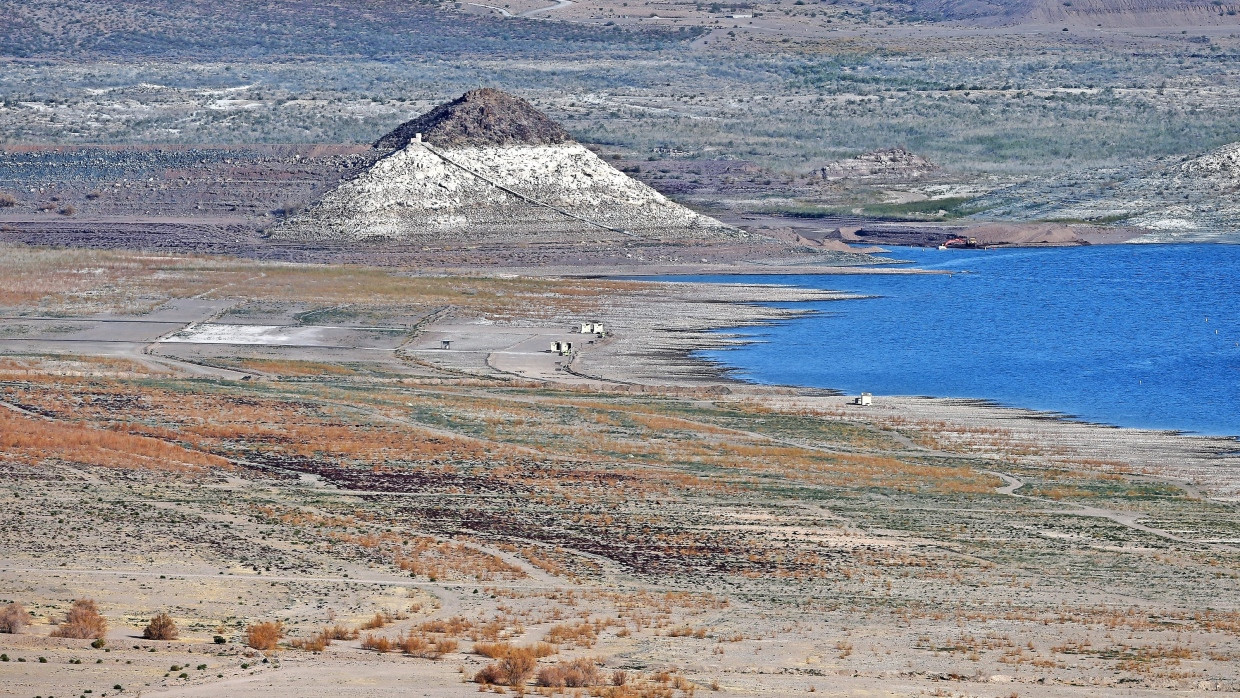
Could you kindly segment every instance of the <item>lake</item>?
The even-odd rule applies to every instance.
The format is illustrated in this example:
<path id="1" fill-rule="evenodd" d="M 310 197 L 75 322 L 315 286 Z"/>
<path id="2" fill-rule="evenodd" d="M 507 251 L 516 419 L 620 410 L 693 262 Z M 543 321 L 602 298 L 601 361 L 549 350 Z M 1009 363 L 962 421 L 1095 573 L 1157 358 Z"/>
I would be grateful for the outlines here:
<path id="1" fill-rule="evenodd" d="M 1240 435 L 1240 245 L 1194 245 L 1186 244 L 968 250 L 896 248 L 888 255 L 927 270 L 951 270 L 952 275 L 762 276 L 700 276 L 675 278 L 723 282 L 775 283 L 869 295 L 864 299 L 788 305 L 816 310 L 815 314 L 768 327 L 742 329 L 754 342 L 742 347 L 699 354 L 734 369 L 736 377 L 758 382 L 831 388 L 846 392 L 988 399 L 1005 405 L 1057 412 L 1089 421 L 1120 426 L 1179 430 L 1215 435 Z"/>

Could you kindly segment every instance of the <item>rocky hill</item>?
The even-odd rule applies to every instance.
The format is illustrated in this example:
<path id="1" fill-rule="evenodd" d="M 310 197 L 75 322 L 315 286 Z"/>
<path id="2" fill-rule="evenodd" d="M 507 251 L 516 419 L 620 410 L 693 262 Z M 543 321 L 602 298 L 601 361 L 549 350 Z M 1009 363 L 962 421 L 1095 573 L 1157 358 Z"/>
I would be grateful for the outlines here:
<path id="1" fill-rule="evenodd" d="M 1030 3 L 1023 17 L 1027 22 L 1099 25 L 1110 27 L 1155 27 L 1223 25 L 1240 26 L 1237 11 L 1240 7 L 1240 2 L 1219 0 L 1076 0 L 1067 3 L 1060 0 L 1038 0 Z"/>
<path id="2" fill-rule="evenodd" d="M 305 242 L 386 239 L 421 242 L 470 240 L 480 243 L 528 243 L 631 238 L 680 239 L 743 238 L 745 233 L 672 202 L 656 191 L 613 168 L 524 100 L 492 89 L 476 90 L 397 127 L 374 144 L 377 151 L 389 151 L 356 177 L 340 185 L 307 210 L 289 218 L 270 232 L 273 239 Z"/>
<path id="3" fill-rule="evenodd" d="M 1140 239 L 1147 241 L 1240 240 L 1240 141 L 1200 155 L 1179 159 L 1163 159 L 1112 170 L 1075 172 L 1059 177 L 1035 181 L 995 192 L 976 203 L 985 209 L 984 217 L 1011 220 L 1098 221 L 1128 225 L 1151 231 Z"/>
<path id="4" fill-rule="evenodd" d="M 900 181 L 918 179 L 937 172 L 941 169 L 925 157 L 913 153 L 902 147 L 896 147 L 870 152 L 851 158 L 831 163 L 817 170 L 814 174 L 824 180 L 850 179 L 864 181 L 869 180 Z"/>
<path id="5" fill-rule="evenodd" d="M 440 105 L 423 115 L 402 124 L 374 143 L 375 149 L 392 150 L 404 148 L 420 133 L 423 141 L 442 147 L 480 146 L 495 145 L 553 145 L 571 142 L 572 138 L 564 129 L 524 100 L 492 88 L 483 88 L 466 93 L 454 101 Z"/>
<path id="6" fill-rule="evenodd" d="M 1234 240 L 1240 237 L 1240 143 L 1233 143 L 1200 156 L 1156 170 L 1146 175 L 1133 178 L 1124 188 L 1139 202 L 1148 206 L 1128 221 L 1133 224 L 1154 230 L 1158 239 L 1175 239 L 1229 237 Z"/>
<path id="7" fill-rule="evenodd" d="M 934 19 L 986 25 L 1011 24 L 1060 24 L 1117 27 L 1230 26 L 1240 25 L 1240 3 L 1235 0 L 1074 0 L 1067 2 L 1060 0 L 908 0 L 907 7 L 918 15 Z"/>

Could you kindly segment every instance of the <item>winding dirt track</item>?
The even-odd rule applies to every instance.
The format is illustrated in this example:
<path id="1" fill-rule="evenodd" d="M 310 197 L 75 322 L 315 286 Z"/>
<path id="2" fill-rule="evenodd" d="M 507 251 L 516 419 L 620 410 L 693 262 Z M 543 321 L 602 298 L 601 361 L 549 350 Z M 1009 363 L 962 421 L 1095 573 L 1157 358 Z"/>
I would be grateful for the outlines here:
<path id="1" fill-rule="evenodd" d="M 529 18 L 541 14 L 546 13 L 567 7 L 574 4 L 573 0 L 557 0 L 556 4 L 523 12 L 518 16 Z"/>

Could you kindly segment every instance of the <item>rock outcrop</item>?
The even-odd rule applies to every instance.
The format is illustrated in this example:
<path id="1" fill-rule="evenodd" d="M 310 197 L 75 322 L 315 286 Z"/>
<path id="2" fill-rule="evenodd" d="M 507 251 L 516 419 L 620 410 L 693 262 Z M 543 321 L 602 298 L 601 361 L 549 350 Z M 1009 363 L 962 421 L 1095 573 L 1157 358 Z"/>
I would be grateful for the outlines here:
<path id="1" fill-rule="evenodd" d="M 1132 224 L 1157 231 L 1150 239 L 1167 240 L 1213 234 L 1228 234 L 1233 238 L 1240 229 L 1240 143 L 1233 143 L 1200 156 L 1188 159 L 1180 164 L 1158 169 L 1143 177 L 1136 177 L 1127 187 L 1134 199 L 1148 206 L 1127 221 Z"/>
<path id="2" fill-rule="evenodd" d="M 1164 158 L 1114 169 L 1070 173 L 1059 177 L 1037 180 L 990 193 L 976 202 L 986 217 L 1012 221 L 1062 220 L 1119 224 L 1150 231 L 1138 240 L 1151 242 L 1188 241 L 1236 241 L 1240 235 L 1240 147 L 1239 141 L 1199 155 L 1181 159 Z"/>
<path id="3" fill-rule="evenodd" d="M 400 126 L 374 143 L 377 149 L 388 152 L 362 173 L 336 188 L 303 213 L 294 215 L 272 230 L 272 239 L 312 242 L 386 239 L 425 243 L 466 239 L 483 245 L 629 238 L 696 239 L 743 237 L 744 233 L 668 200 L 662 194 L 616 170 L 525 101 L 492 89 L 476 90 Z"/>
<path id="4" fill-rule="evenodd" d="M 425 142 L 441 147 L 527 145 L 551 145 L 569 143 L 572 139 L 568 132 L 524 100 L 492 88 L 483 88 L 466 93 L 454 101 L 440 105 L 423 115 L 402 124 L 375 142 L 374 147 L 383 150 L 397 150 L 405 147 L 420 134 Z"/>
<path id="5" fill-rule="evenodd" d="M 892 181 L 902 181 L 918 179 L 937 172 L 941 169 L 925 157 L 913 153 L 902 147 L 895 147 L 865 153 L 856 157 L 831 163 L 817 170 L 818 176 L 825 180 L 854 179 Z"/>
<path id="6" fill-rule="evenodd" d="M 1240 3 L 1235 0 L 1074 0 L 1067 2 L 1060 0 L 909 0 L 905 6 L 916 15 L 934 20 L 945 20 L 974 25 L 1051 24 L 1082 26 L 1092 28 L 1097 26 L 1116 27 L 1197 27 L 1209 25 L 1234 26 L 1236 14 L 1240 9 Z"/>

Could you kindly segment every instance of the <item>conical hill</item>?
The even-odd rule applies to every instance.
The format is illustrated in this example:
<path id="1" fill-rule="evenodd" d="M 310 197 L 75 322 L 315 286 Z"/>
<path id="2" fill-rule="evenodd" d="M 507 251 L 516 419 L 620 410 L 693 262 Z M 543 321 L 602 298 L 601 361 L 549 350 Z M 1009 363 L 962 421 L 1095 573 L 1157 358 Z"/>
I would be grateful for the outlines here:
<path id="1" fill-rule="evenodd" d="M 494 89 L 480 88 L 401 125 L 376 142 L 377 158 L 373 165 L 331 191 L 309 209 L 284 221 L 270 232 L 275 239 L 315 242 L 385 239 L 432 244 L 449 243 L 516 244 L 641 238 L 675 240 L 745 237 L 745 233 L 678 204 L 609 165 L 526 101 Z"/>

